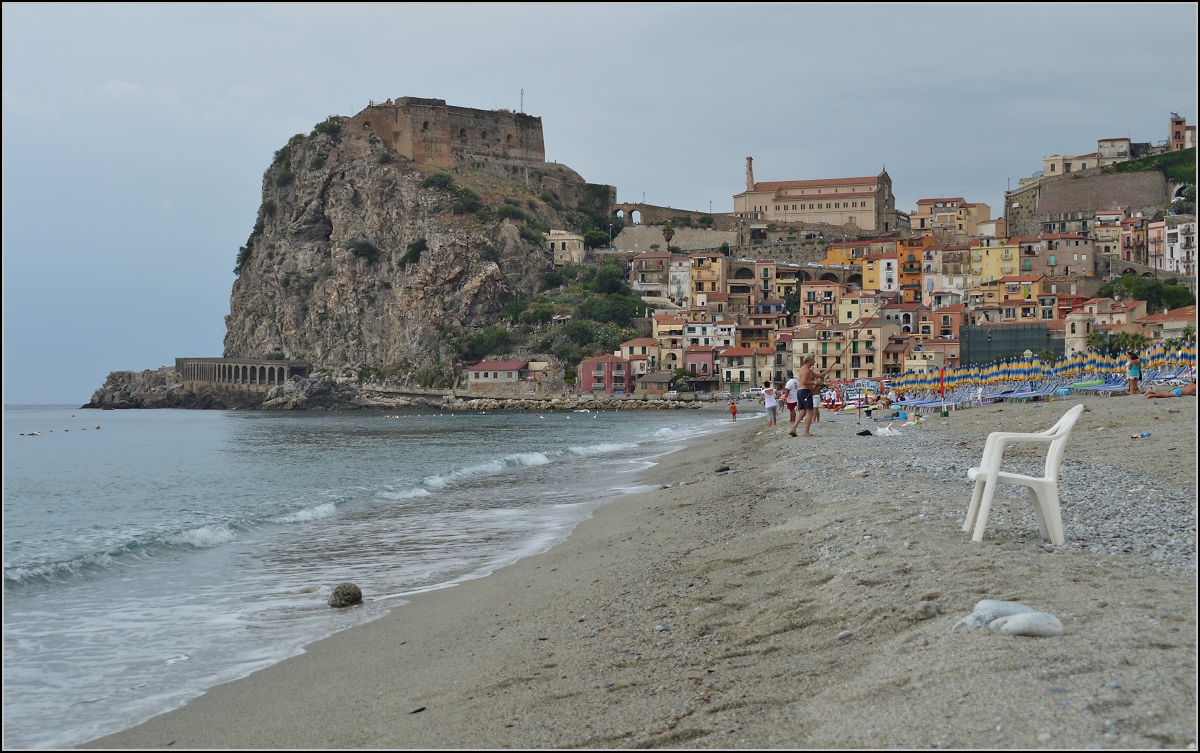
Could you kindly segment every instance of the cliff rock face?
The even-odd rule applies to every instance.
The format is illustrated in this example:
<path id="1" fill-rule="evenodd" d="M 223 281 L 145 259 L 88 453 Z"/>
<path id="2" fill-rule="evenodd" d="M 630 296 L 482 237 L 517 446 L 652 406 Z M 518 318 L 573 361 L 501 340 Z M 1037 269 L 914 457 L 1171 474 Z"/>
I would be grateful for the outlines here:
<path id="1" fill-rule="evenodd" d="M 253 235 L 239 255 L 239 276 L 233 285 L 224 351 L 225 357 L 271 357 L 307 361 L 316 369 L 343 374 L 369 367 L 392 372 L 424 368 L 448 374 L 454 354 L 446 352 L 442 332 L 490 325 L 515 290 L 531 290 L 553 261 L 549 251 L 520 236 L 523 219 L 480 221 L 474 212 L 452 213 L 451 206 L 462 197 L 450 189 L 421 187 L 433 168 L 417 166 L 387 150 L 377 136 L 319 128 L 311 135 L 294 137 L 264 174 L 262 201 Z M 566 225 L 556 212 L 538 200 L 538 193 L 520 183 L 481 171 L 458 171 L 454 183 L 477 190 L 484 204 L 499 208 L 503 196 L 518 197 L 521 210 L 542 227 Z"/>
<path id="2" fill-rule="evenodd" d="M 80 408 L 117 409 L 154 408 L 179 408 L 222 409 L 236 407 L 219 397 L 209 389 L 198 394 L 183 388 L 180 376 L 174 371 L 146 370 L 141 372 L 127 371 L 116 371 L 109 374 L 103 386 L 94 393 L 90 401 Z"/>

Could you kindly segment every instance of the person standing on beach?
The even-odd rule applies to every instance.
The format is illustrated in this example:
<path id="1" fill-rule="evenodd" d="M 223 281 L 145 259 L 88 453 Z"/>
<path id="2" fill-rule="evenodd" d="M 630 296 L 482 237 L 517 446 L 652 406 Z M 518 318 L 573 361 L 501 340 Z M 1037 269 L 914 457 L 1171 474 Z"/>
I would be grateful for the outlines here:
<path id="1" fill-rule="evenodd" d="M 759 401 L 765 406 L 768 419 L 767 427 L 771 427 L 775 425 L 777 420 L 778 402 L 775 389 L 772 386 L 772 382 L 764 382 L 764 389 Z"/>
<path id="2" fill-rule="evenodd" d="M 813 368 L 816 356 L 810 353 L 803 358 L 802 365 L 798 375 L 800 388 L 797 403 L 797 418 L 793 422 L 790 433 L 791 436 L 797 436 L 796 430 L 801 418 L 805 418 L 805 428 L 803 436 L 812 437 L 810 430 L 812 422 L 815 416 L 812 400 L 813 393 L 824 376 L 828 373 L 829 369 L 824 372 L 818 372 Z"/>
<path id="3" fill-rule="evenodd" d="M 1127 373 L 1127 378 L 1129 389 L 1129 395 L 1139 394 L 1138 383 L 1141 377 L 1141 366 L 1140 359 L 1136 352 L 1131 351 L 1128 356 Z"/>
<path id="4" fill-rule="evenodd" d="M 731 416 L 733 421 L 736 421 L 737 413 L 737 403 L 736 398 L 730 398 L 729 403 Z"/>
<path id="5" fill-rule="evenodd" d="M 798 382 L 793 375 L 789 371 L 789 379 L 785 384 L 783 390 L 783 396 L 790 413 L 789 418 L 790 434 L 795 437 L 795 428 L 797 424 L 797 407 L 798 395 L 800 387 Z"/>

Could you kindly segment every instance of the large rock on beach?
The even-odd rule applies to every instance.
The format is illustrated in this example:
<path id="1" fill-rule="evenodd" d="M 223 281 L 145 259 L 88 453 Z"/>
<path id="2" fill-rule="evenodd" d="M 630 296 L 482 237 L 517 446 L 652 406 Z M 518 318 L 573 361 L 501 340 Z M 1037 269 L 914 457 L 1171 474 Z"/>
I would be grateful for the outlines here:
<path id="1" fill-rule="evenodd" d="M 1001 618 L 1017 614 L 1035 612 L 1032 608 L 1020 603 L 985 599 L 978 602 L 973 612 L 957 622 L 951 630 L 970 629 L 975 629 L 989 626 Z"/>
<path id="2" fill-rule="evenodd" d="M 334 588 L 327 605 L 334 608 L 340 608 L 350 606 L 362 602 L 363 596 L 360 588 L 352 583 L 346 582 L 340 584 Z"/>
<path id="3" fill-rule="evenodd" d="M 997 630 L 1004 635 L 1042 637 L 1056 637 L 1064 634 L 1064 628 L 1060 621 L 1053 615 L 1042 612 L 1027 612 L 999 618 L 989 626 L 992 630 Z"/>

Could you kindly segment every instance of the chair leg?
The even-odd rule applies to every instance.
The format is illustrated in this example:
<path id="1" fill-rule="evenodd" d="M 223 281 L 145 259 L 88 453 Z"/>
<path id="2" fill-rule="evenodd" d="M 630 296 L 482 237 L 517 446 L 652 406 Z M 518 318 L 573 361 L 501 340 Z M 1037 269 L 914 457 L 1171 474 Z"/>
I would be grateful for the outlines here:
<path id="1" fill-rule="evenodd" d="M 985 478 L 978 478 L 975 484 L 972 497 L 962 531 L 967 532 L 971 531 L 975 523 L 977 513 L 986 483 Z"/>
<path id="2" fill-rule="evenodd" d="M 1040 495 L 1051 542 L 1057 546 L 1065 544 L 1065 540 L 1056 483 L 1051 482 L 1043 485 L 1041 489 Z"/>
<path id="3" fill-rule="evenodd" d="M 986 525 L 986 523 L 992 501 L 997 483 L 991 483 L 986 485 L 977 515 L 978 515 L 972 540 L 976 542 L 981 542 Z"/>
<path id="4" fill-rule="evenodd" d="M 1038 490 L 1034 487 L 1025 487 L 1033 507 L 1041 536 L 1044 539 L 1049 539 L 1050 535 L 1047 526 L 1046 515 L 1044 511 L 1043 501 L 1040 496 Z"/>

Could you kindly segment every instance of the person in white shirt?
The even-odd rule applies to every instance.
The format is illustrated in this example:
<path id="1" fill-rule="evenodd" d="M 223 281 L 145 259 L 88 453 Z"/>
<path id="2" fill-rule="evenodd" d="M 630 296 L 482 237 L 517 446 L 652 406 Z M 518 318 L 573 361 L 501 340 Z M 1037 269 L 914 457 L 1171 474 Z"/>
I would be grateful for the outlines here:
<path id="1" fill-rule="evenodd" d="M 790 433 L 795 437 L 795 426 L 797 422 L 797 402 L 799 398 L 799 382 L 789 373 L 789 380 L 784 384 L 783 393 L 784 400 L 790 412 L 789 422 L 792 427 Z"/>
<path id="2" fill-rule="evenodd" d="M 771 427 L 776 424 L 777 418 L 778 402 L 776 392 L 771 382 L 766 382 L 761 396 L 759 401 L 765 406 L 768 419 L 767 427 Z"/>

